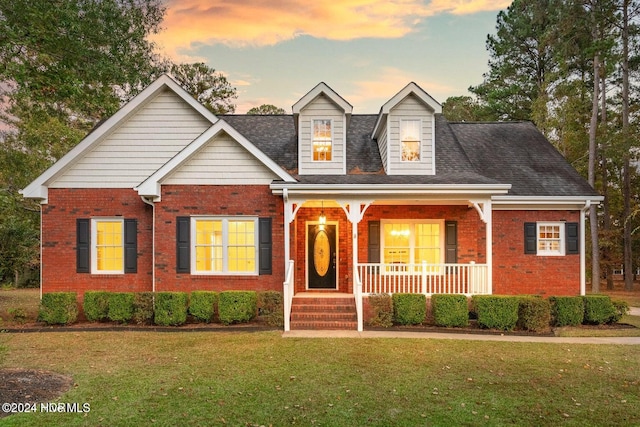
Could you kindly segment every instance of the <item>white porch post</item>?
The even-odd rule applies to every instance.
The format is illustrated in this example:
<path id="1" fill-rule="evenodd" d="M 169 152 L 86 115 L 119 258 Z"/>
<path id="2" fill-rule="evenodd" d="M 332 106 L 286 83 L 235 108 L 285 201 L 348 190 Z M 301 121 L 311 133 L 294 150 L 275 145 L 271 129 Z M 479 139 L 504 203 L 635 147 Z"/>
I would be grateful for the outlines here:
<path id="1" fill-rule="evenodd" d="M 487 290 L 489 294 L 493 294 L 492 283 L 492 231 L 492 204 L 490 199 L 479 201 L 471 201 L 474 208 L 478 211 L 481 220 L 485 223 L 486 235 L 486 254 L 487 274 L 486 278 L 487 282 Z M 481 203 L 482 207 L 479 207 Z"/>

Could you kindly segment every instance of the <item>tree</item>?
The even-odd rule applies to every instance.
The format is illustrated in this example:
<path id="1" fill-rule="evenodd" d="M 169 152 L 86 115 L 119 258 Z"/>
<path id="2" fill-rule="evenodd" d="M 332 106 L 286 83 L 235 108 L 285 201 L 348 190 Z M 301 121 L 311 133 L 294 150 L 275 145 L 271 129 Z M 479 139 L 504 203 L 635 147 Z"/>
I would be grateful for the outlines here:
<path id="1" fill-rule="evenodd" d="M 208 109 L 215 114 L 225 114 L 235 112 L 236 105 L 232 101 L 237 98 L 236 89 L 229 83 L 224 75 L 217 72 L 212 68 L 203 63 L 194 63 L 190 64 L 174 64 L 171 68 L 171 73 L 181 86 Z"/>
<path id="2" fill-rule="evenodd" d="M 481 105 L 478 101 L 471 97 L 467 96 L 454 96 L 449 98 L 442 104 L 443 113 L 448 121 L 476 121 L 497 120 L 499 117 L 492 117 L 489 111 Z"/>
<path id="3" fill-rule="evenodd" d="M 263 104 L 257 107 L 254 107 L 247 111 L 247 115 L 280 115 L 287 114 L 285 110 L 279 107 L 277 107 L 271 104 Z"/>

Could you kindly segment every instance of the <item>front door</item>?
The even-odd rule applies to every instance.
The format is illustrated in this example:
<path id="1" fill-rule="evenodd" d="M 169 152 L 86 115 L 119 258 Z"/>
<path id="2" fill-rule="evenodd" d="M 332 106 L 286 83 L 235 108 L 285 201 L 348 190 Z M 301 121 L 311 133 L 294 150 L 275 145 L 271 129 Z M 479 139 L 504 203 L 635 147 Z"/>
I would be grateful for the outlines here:
<path id="1" fill-rule="evenodd" d="M 308 224 L 307 268 L 308 274 L 308 289 L 336 289 L 336 263 L 337 259 L 336 248 L 336 224 Z"/>

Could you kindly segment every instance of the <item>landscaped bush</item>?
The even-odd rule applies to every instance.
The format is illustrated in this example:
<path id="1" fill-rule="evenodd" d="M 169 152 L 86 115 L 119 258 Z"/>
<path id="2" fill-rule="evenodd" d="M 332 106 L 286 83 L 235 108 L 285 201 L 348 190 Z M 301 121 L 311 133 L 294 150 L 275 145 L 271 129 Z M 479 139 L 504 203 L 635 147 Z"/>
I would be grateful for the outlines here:
<path id="1" fill-rule="evenodd" d="M 584 301 L 584 323 L 591 324 L 602 324 L 611 323 L 616 316 L 616 310 L 609 296 L 605 295 L 587 295 L 583 297 Z"/>
<path id="2" fill-rule="evenodd" d="M 187 318 L 188 296 L 186 292 L 159 292 L 155 294 L 154 320 L 155 324 L 163 326 L 175 326 L 184 324 Z"/>
<path id="3" fill-rule="evenodd" d="M 199 321 L 208 323 L 212 321 L 214 317 L 218 300 L 218 293 L 213 291 L 193 291 L 191 294 L 189 304 L 189 314 Z"/>
<path id="4" fill-rule="evenodd" d="M 108 296 L 108 319 L 114 322 L 127 323 L 133 318 L 134 310 L 134 293 L 116 292 L 111 292 Z"/>
<path id="5" fill-rule="evenodd" d="M 623 316 L 629 313 L 629 305 L 626 301 L 622 300 L 612 300 L 612 304 L 614 305 L 615 311 L 615 315 L 611 322 L 612 323 L 617 323 L 622 317 Z"/>
<path id="6" fill-rule="evenodd" d="M 378 294 L 370 295 L 368 299 L 369 305 L 371 309 L 372 315 L 368 322 L 369 326 L 389 328 L 393 325 L 393 301 L 391 295 L 385 293 L 383 294 Z"/>
<path id="7" fill-rule="evenodd" d="M 78 316 L 77 297 L 76 292 L 56 292 L 52 293 L 46 293 L 42 295 L 39 312 L 38 319 L 50 325 L 53 324 L 69 324 L 75 322 Z"/>
<path id="8" fill-rule="evenodd" d="M 226 325 L 237 323 L 247 322 L 251 320 L 256 316 L 257 310 L 257 295 L 255 291 L 224 291 L 219 294 L 219 302 L 218 306 L 219 312 L 219 318 L 222 323 Z"/>
<path id="9" fill-rule="evenodd" d="M 518 316 L 519 297 L 506 296 L 482 295 L 472 296 L 473 305 L 478 318 L 478 325 L 482 328 L 506 330 L 512 330 L 516 327 Z"/>
<path id="10" fill-rule="evenodd" d="M 149 324 L 153 323 L 154 313 L 154 292 L 139 292 L 134 294 L 132 321 L 138 324 Z"/>
<path id="11" fill-rule="evenodd" d="M 394 322 L 401 325 L 414 325 L 421 324 L 425 321 L 426 315 L 426 297 L 422 294 L 413 294 L 397 293 L 392 296 L 394 315 Z"/>
<path id="12" fill-rule="evenodd" d="M 548 300 L 538 297 L 522 297 L 519 302 L 518 315 L 518 327 L 525 330 L 537 332 L 547 331 L 550 327 L 551 319 L 551 306 Z"/>
<path id="13" fill-rule="evenodd" d="M 259 316 L 270 326 L 283 327 L 284 325 L 284 309 L 282 293 L 277 291 L 262 291 L 257 293 L 257 307 Z"/>
<path id="14" fill-rule="evenodd" d="M 552 324 L 559 327 L 566 326 L 577 326 L 583 323 L 584 315 L 584 302 L 582 297 L 577 296 L 573 297 L 567 296 L 553 296 L 548 299 L 551 305 Z"/>
<path id="15" fill-rule="evenodd" d="M 84 293 L 83 302 L 83 309 L 86 319 L 91 322 L 99 321 L 103 321 L 108 318 L 109 292 L 103 291 L 88 291 Z"/>
<path id="16" fill-rule="evenodd" d="M 436 294 L 431 297 L 431 301 L 434 319 L 434 321 L 437 326 L 451 327 L 463 327 L 468 326 L 469 322 L 468 305 L 468 301 L 466 295 L 444 294 Z"/>

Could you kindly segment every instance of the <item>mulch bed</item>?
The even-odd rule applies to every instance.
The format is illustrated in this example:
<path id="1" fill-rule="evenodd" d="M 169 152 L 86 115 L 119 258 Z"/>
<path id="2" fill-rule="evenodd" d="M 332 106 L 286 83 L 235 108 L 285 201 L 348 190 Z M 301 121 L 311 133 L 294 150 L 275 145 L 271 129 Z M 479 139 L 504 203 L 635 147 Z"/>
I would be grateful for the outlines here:
<path id="1" fill-rule="evenodd" d="M 54 400 L 67 391 L 72 387 L 74 383 L 71 377 L 52 372 L 41 370 L 34 370 L 11 368 L 0 369 L 0 404 L 4 405 L 0 411 L 0 418 L 8 416 L 12 414 L 12 409 L 15 413 L 24 411 L 7 405 L 13 403 L 20 405 L 36 405 L 42 402 L 49 402 Z"/>

